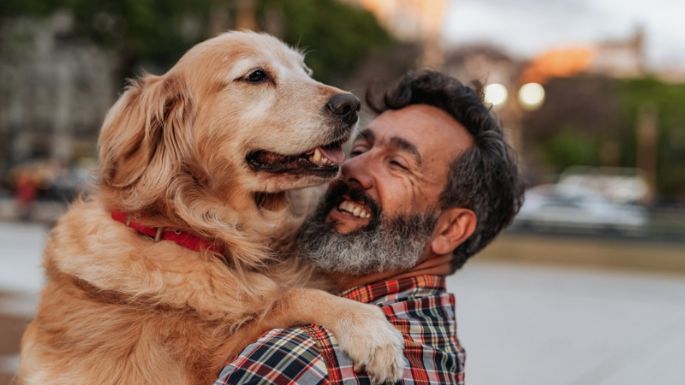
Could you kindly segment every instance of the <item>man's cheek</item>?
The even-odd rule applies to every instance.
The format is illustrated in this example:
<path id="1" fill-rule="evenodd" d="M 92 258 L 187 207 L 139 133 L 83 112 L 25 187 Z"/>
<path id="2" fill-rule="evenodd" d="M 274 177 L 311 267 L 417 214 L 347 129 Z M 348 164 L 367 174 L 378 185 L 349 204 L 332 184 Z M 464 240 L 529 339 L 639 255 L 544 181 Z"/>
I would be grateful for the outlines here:
<path id="1" fill-rule="evenodd" d="M 429 196 L 424 190 L 417 188 L 409 190 L 399 190 L 384 206 L 383 210 L 386 215 L 394 217 L 411 215 L 425 211 L 428 207 L 433 207 L 437 197 Z"/>

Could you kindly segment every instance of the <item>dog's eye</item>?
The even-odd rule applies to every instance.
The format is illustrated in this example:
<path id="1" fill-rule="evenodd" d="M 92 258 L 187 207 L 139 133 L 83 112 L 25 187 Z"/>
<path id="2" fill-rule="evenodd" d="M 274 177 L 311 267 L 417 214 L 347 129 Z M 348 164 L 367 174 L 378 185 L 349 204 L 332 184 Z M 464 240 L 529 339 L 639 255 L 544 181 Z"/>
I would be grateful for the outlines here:
<path id="1" fill-rule="evenodd" d="M 257 69 L 249 73 L 245 79 L 249 82 L 254 83 L 259 83 L 264 81 L 268 79 L 268 75 L 265 70 L 259 69 Z"/>

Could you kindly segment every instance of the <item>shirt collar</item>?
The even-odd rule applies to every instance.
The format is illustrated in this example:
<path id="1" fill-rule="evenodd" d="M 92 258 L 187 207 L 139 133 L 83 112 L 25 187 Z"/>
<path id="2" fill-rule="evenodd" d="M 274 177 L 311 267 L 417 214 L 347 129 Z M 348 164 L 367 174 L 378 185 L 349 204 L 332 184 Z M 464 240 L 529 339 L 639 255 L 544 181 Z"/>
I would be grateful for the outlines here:
<path id="1" fill-rule="evenodd" d="M 429 275 L 422 275 L 420 276 L 392 280 L 380 281 L 347 290 L 341 293 L 340 296 L 360 302 L 365 303 L 373 302 L 383 297 L 407 291 L 419 290 L 420 289 L 446 290 L 445 281 L 445 276 Z"/>

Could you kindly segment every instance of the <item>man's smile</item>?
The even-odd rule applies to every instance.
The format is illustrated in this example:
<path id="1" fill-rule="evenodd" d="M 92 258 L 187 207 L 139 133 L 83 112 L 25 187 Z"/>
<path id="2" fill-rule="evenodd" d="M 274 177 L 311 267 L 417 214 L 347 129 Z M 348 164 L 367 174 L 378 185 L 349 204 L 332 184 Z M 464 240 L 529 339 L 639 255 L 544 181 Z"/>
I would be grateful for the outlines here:
<path id="1" fill-rule="evenodd" d="M 340 204 L 337 208 L 339 210 L 351 214 L 356 217 L 359 218 L 367 219 L 371 217 L 371 213 L 367 207 L 360 203 L 345 199 Z"/>
<path id="2" fill-rule="evenodd" d="M 362 228 L 366 226 L 370 223 L 373 216 L 371 209 L 362 203 L 351 199 L 347 196 L 345 196 L 338 205 L 332 208 L 327 217 L 327 221 L 334 223 L 337 231 L 344 234 L 352 232 Z"/>

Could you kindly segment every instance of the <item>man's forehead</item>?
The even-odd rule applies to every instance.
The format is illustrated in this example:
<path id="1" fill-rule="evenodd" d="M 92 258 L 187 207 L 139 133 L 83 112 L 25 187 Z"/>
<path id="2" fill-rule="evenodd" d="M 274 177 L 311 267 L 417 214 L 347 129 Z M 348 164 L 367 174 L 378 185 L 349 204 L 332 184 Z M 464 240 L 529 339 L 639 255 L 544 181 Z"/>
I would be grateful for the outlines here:
<path id="1" fill-rule="evenodd" d="M 402 139 L 413 144 L 422 151 L 431 151 L 436 147 L 446 147 L 455 148 L 461 152 L 473 145 L 473 138 L 466 128 L 445 111 L 433 106 L 422 104 L 415 104 L 396 110 L 387 110 L 374 119 L 369 125 L 367 129 L 361 131 L 359 136 L 369 139 L 389 141 L 392 137 Z"/>

